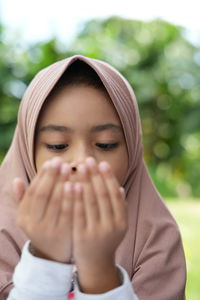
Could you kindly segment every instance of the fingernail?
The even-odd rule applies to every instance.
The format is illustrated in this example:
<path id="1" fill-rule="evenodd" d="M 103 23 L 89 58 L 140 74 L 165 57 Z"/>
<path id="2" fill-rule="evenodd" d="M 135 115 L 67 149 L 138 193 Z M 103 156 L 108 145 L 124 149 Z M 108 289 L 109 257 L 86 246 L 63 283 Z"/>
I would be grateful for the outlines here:
<path id="1" fill-rule="evenodd" d="M 94 167 L 96 164 L 95 159 L 92 157 L 88 157 L 86 160 L 86 164 L 90 167 Z"/>
<path id="2" fill-rule="evenodd" d="M 64 184 L 64 188 L 66 192 L 71 192 L 72 190 L 72 183 L 71 182 L 67 182 Z"/>
<path id="3" fill-rule="evenodd" d="M 66 163 L 64 163 L 61 167 L 61 173 L 64 174 L 68 174 L 70 169 L 69 165 Z"/>
<path id="4" fill-rule="evenodd" d="M 99 165 L 99 169 L 104 172 L 104 171 L 108 171 L 110 168 L 109 164 L 106 162 L 101 162 Z"/>
<path id="5" fill-rule="evenodd" d="M 52 159 L 51 162 L 51 166 L 54 167 L 58 167 L 61 163 L 61 159 L 58 157 L 56 157 Z"/>
<path id="6" fill-rule="evenodd" d="M 17 184 L 18 183 L 20 179 L 16 177 L 16 179 L 15 177 L 12 183 L 13 189 L 15 194 L 16 193 L 17 195 L 18 191 Z"/>
<path id="7" fill-rule="evenodd" d="M 80 193 L 82 188 L 81 184 L 77 182 L 75 185 L 75 190 L 79 193 Z"/>
<path id="8" fill-rule="evenodd" d="M 78 171 L 83 174 L 86 174 L 86 167 L 82 164 L 78 166 Z"/>
<path id="9" fill-rule="evenodd" d="M 124 188 L 122 187 L 119 188 L 121 193 L 124 194 L 125 192 Z"/>
<path id="10" fill-rule="evenodd" d="M 48 169 L 51 164 L 51 162 L 50 161 L 46 161 L 43 165 L 42 167 L 45 169 Z"/>
<path id="11" fill-rule="evenodd" d="M 15 200 L 18 201 L 22 199 L 20 199 L 22 196 L 22 180 L 20 178 L 16 177 L 16 179 L 15 177 L 12 183 L 12 186 L 14 194 Z"/>
<path id="12" fill-rule="evenodd" d="M 15 177 L 13 180 L 13 184 L 16 184 L 20 179 L 21 178 Z"/>

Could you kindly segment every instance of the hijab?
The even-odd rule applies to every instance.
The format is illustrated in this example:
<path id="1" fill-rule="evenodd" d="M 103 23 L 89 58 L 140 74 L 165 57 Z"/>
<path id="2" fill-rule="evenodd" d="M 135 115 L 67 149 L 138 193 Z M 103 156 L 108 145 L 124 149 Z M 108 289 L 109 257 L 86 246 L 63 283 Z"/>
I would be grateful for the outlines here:
<path id="1" fill-rule="evenodd" d="M 143 158 L 142 134 L 141 125 L 137 102 L 132 88 L 126 79 L 115 69 L 109 64 L 99 60 L 78 55 L 74 55 L 51 65 L 40 71 L 34 78 L 28 87 L 21 102 L 18 115 L 18 120 L 12 143 L 0 167 L 0 268 L 0 298 L 2 293 L 12 287 L 12 274 L 16 265 L 19 261 L 23 245 L 28 238 L 15 223 L 17 205 L 12 196 L 12 182 L 15 177 L 21 177 L 28 185 L 36 174 L 34 163 L 34 137 L 37 121 L 42 107 L 47 97 L 66 70 L 74 62 L 79 60 L 90 66 L 98 75 L 107 91 L 121 121 L 127 146 L 129 166 L 123 182 L 128 208 L 128 229 L 123 240 L 117 249 L 115 259 L 128 273 L 136 293 L 141 300 L 184 300 L 185 276 L 185 261 L 180 233 L 177 225 L 152 182 Z"/>

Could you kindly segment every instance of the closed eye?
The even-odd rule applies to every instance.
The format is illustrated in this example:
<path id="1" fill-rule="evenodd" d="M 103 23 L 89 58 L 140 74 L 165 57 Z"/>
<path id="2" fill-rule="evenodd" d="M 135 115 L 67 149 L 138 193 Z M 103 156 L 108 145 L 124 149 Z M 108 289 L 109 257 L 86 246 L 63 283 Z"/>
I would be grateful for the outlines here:
<path id="1" fill-rule="evenodd" d="M 49 149 L 59 151 L 59 150 L 63 150 L 69 145 L 67 144 L 56 144 L 54 145 L 46 144 L 46 147 Z"/>
<path id="2" fill-rule="evenodd" d="M 118 143 L 109 144 L 103 143 L 97 143 L 96 145 L 101 148 L 105 151 L 108 151 L 112 149 L 117 147 L 118 145 Z"/>
<path id="3" fill-rule="evenodd" d="M 46 144 L 46 147 L 51 150 L 56 151 L 60 151 L 65 150 L 68 146 L 68 144 Z M 96 143 L 96 145 L 104 151 L 108 151 L 112 149 L 117 147 L 119 143 L 114 143 L 110 144 L 106 143 Z"/>

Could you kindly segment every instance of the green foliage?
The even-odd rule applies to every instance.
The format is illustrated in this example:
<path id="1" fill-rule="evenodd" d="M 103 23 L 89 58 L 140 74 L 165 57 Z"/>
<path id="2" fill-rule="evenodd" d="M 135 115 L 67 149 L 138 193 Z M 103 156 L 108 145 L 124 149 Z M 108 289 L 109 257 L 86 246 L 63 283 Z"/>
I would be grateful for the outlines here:
<path id="1" fill-rule="evenodd" d="M 200 290 L 199 280 L 200 274 L 200 268 L 199 270 L 200 258 L 199 254 L 200 252 L 200 243 L 198 238 L 199 234 L 200 218 L 200 205 L 199 201 L 192 201 L 192 199 L 185 201 L 181 200 L 177 201 L 170 201 L 166 203 L 170 210 L 174 216 L 180 228 L 181 234 L 182 234 L 184 250 L 186 258 L 187 270 L 186 299 L 193 300 L 199 300 Z"/>
<path id="2" fill-rule="evenodd" d="M 200 111 L 200 104 L 199 100 L 200 84 L 199 68 L 200 62 L 200 50 L 191 45 L 183 36 L 183 29 L 157 19 L 148 23 L 117 18 L 112 18 L 104 21 L 93 20 L 88 22 L 70 48 L 75 52 L 101 59 L 110 63 L 122 72 L 132 85 L 136 93 L 141 115 L 144 135 L 145 157 L 148 163 L 150 171 L 161 191 L 166 195 L 172 195 L 188 196 L 192 194 L 196 196 L 200 194 L 200 187 L 197 180 L 200 174 L 199 162 L 200 158 L 200 141 L 199 136 L 200 120 L 198 116 Z"/>
<path id="3" fill-rule="evenodd" d="M 71 44 L 66 47 L 59 44 L 55 38 L 47 42 L 36 44 L 26 50 L 20 51 L 17 41 L 10 45 L 5 45 L 2 34 L 0 40 L 0 72 L 0 160 L 8 149 L 16 120 L 16 114 L 20 99 L 27 85 L 35 74 L 42 68 L 60 59 L 76 54 L 81 54 L 106 61 L 115 67 L 129 80 L 135 91 L 139 105 L 143 128 L 145 156 L 149 169 L 160 192 L 167 196 L 179 196 L 183 197 L 200 195 L 200 187 L 199 183 L 200 173 L 199 163 L 200 159 L 200 120 L 199 116 L 200 110 L 200 71 L 200 48 L 195 47 L 184 38 L 184 29 L 160 20 L 148 22 L 135 21 L 115 17 L 104 20 L 91 20 L 84 24 L 83 28 Z M 1 32 L 6 30 L 1 28 Z"/>

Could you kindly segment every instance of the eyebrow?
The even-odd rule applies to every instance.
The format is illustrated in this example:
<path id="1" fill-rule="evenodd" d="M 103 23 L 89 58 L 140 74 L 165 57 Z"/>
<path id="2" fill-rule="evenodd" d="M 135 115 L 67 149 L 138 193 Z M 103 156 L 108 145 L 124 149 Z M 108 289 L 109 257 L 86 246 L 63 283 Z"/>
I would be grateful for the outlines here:
<path id="1" fill-rule="evenodd" d="M 99 132 L 107 130 L 110 130 L 122 133 L 123 131 L 121 126 L 112 123 L 109 123 L 105 124 L 98 125 L 91 127 L 90 132 L 94 133 L 95 132 Z M 69 127 L 52 124 L 50 124 L 45 126 L 44 126 L 39 129 L 39 132 L 48 132 L 55 131 L 65 133 L 73 133 L 74 131 L 73 129 L 69 128 Z"/>

